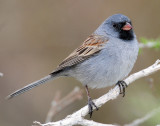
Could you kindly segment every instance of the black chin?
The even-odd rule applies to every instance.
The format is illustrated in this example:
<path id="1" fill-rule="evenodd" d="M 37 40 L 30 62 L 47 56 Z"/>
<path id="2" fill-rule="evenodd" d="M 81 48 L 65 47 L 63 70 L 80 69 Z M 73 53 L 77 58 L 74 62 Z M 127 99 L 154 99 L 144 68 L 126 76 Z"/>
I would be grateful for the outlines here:
<path id="1" fill-rule="evenodd" d="M 119 38 L 126 41 L 133 40 L 134 38 L 133 30 L 132 29 L 128 31 L 124 30 L 121 30 L 119 34 Z"/>

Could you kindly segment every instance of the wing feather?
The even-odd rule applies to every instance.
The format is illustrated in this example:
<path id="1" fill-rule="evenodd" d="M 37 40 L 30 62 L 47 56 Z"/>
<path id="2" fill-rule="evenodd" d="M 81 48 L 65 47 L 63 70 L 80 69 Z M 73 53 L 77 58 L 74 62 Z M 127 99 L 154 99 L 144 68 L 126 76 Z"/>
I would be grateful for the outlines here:
<path id="1" fill-rule="evenodd" d="M 63 60 L 61 64 L 59 64 L 59 65 L 55 71 L 61 70 L 67 67 L 73 66 L 82 62 L 85 60 L 86 60 L 91 56 L 97 54 L 103 47 L 104 49 L 104 45 L 107 43 L 108 39 L 108 38 L 102 36 L 96 35 L 92 35 L 88 37 L 81 46 L 72 52 L 67 58 Z"/>

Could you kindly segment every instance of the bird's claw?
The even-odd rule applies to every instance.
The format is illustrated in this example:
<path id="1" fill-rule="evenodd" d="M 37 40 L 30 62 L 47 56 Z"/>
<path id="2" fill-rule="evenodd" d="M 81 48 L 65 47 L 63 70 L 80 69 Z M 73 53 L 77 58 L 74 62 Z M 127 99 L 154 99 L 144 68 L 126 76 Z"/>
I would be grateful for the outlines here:
<path id="1" fill-rule="evenodd" d="M 90 118 L 92 117 L 93 109 L 93 105 L 96 109 L 97 111 L 98 109 L 98 108 L 92 100 L 91 98 L 88 98 L 88 105 Z"/>
<path id="2" fill-rule="evenodd" d="M 120 90 L 120 95 L 121 93 L 124 98 L 125 94 L 125 90 L 128 86 L 125 81 L 118 81 L 116 85 L 118 85 Z"/>

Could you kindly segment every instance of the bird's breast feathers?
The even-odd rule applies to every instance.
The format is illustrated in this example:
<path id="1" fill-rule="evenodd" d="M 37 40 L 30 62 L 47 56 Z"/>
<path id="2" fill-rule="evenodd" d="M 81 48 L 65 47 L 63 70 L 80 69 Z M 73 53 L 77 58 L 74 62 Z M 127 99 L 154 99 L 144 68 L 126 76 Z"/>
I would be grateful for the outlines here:
<path id="1" fill-rule="evenodd" d="M 72 72 L 73 72 L 71 75 L 76 78 L 80 81 L 85 85 L 87 84 L 89 87 L 96 88 L 100 88 L 109 86 L 114 84 L 121 79 L 122 79 L 128 75 L 131 70 L 132 69 L 137 57 L 138 53 L 138 44 L 136 40 L 132 41 L 134 42 L 126 43 L 121 42 L 123 41 L 117 40 L 114 44 L 113 40 L 108 40 L 104 48 L 96 55 L 83 62 L 75 67 L 76 70 L 73 69 Z M 115 43 L 119 43 L 120 44 L 115 44 Z"/>

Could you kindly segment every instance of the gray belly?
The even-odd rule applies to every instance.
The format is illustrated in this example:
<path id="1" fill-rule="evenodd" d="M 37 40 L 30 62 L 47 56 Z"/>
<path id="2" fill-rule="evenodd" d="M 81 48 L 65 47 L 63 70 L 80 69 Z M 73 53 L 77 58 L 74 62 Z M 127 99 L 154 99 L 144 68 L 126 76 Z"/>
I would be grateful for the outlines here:
<path id="1" fill-rule="evenodd" d="M 127 53 L 123 50 L 114 51 L 108 52 L 111 51 L 107 49 L 103 49 L 98 55 L 91 58 L 78 65 L 73 69 L 70 71 L 70 75 L 80 81 L 83 85 L 87 85 L 92 88 L 101 88 L 113 85 L 127 76 L 132 69 L 136 60 L 138 52 L 139 51 L 135 51 L 135 53 L 131 52 L 135 50 L 133 50 L 127 51 Z"/>

